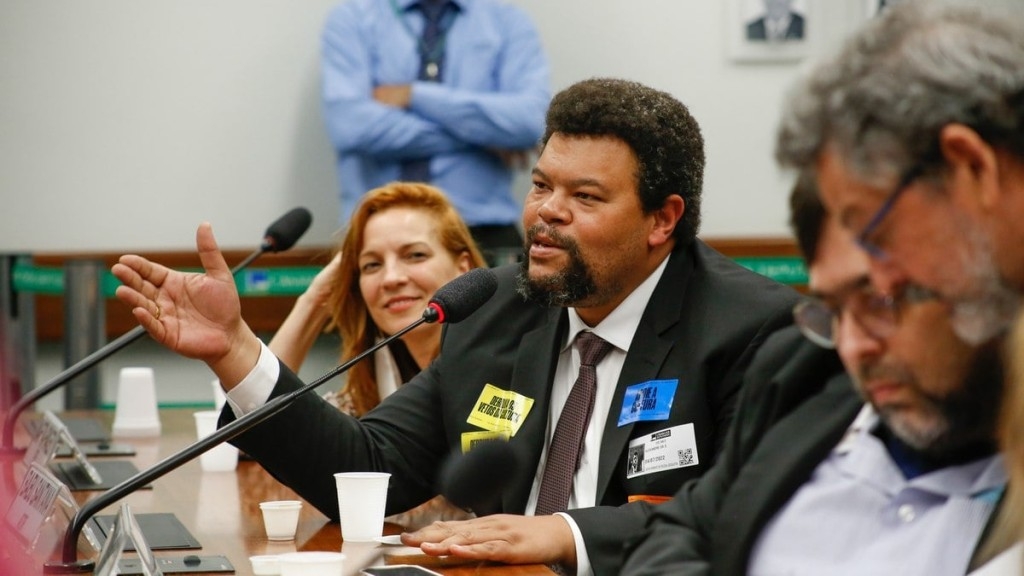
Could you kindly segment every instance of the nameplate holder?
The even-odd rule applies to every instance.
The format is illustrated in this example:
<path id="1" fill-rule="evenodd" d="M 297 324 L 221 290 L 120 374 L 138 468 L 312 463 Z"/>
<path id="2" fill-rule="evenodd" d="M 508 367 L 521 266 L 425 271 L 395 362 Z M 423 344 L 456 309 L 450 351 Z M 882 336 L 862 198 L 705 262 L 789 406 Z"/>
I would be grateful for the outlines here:
<path id="1" fill-rule="evenodd" d="M 80 509 L 69 488 L 64 484 L 45 466 L 39 463 L 34 463 L 27 469 L 16 497 L 11 503 L 4 517 L 5 525 L 27 544 L 26 549 L 46 555 L 54 550 L 73 518 Z M 81 532 L 94 552 L 100 550 L 101 543 L 93 527 L 86 525 Z"/>
<path id="2" fill-rule="evenodd" d="M 27 470 L 16 495 L 5 515 L 5 522 L 12 529 L 26 542 L 33 544 L 45 521 L 50 517 L 53 512 L 62 488 L 67 488 L 42 465 L 34 461 Z"/>
<path id="3" fill-rule="evenodd" d="M 103 477 L 97 469 L 90 462 L 76 439 L 72 436 L 66 425 L 61 432 L 61 437 L 64 443 L 69 447 L 73 459 L 77 463 L 92 482 L 98 485 L 102 485 L 104 481 Z"/>
<path id="4" fill-rule="evenodd" d="M 126 545 L 130 543 L 139 556 L 139 567 L 143 576 L 162 576 L 163 572 L 158 565 L 152 550 L 148 545 L 140 527 L 132 513 L 129 504 L 123 503 L 97 559 L 95 571 L 96 575 L 106 575 L 118 573 L 118 563 L 122 556 Z"/>
<path id="5" fill-rule="evenodd" d="M 138 473 L 138 469 L 130 462 L 126 460 L 98 461 L 94 462 L 90 461 L 81 445 L 69 428 L 63 421 L 51 413 L 47 412 L 38 438 L 46 437 L 46 441 L 40 440 L 42 445 L 37 449 L 38 455 L 32 456 L 41 463 L 47 464 L 55 476 L 72 491 L 84 491 L 107 490 Z M 53 461 L 61 445 L 67 446 L 71 460 Z M 53 435 L 57 435 L 58 443 L 53 447 Z"/>
<path id="6" fill-rule="evenodd" d="M 53 459 L 61 443 L 61 430 L 66 428 L 63 422 L 52 412 L 48 410 L 43 413 L 40 424 L 34 427 L 35 433 L 27 449 L 23 460 L 26 466 L 31 466 L 34 462 L 46 466 Z"/>

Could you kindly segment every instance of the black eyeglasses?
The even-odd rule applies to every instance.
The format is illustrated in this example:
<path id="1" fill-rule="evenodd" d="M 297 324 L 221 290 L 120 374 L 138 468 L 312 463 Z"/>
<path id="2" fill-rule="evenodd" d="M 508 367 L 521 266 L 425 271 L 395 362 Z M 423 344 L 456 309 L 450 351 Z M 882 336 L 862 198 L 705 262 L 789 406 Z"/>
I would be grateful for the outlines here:
<path id="1" fill-rule="evenodd" d="M 912 183 L 924 173 L 925 167 L 924 162 L 918 162 L 905 172 L 899 180 L 895 188 L 889 195 L 868 223 L 856 237 L 857 244 L 871 256 L 876 259 L 884 259 L 888 256 L 883 249 L 871 240 L 871 237 L 905 191 Z"/>
<path id="2" fill-rule="evenodd" d="M 871 336 L 878 339 L 885 339 L 892 335 L 899 323 L 901 310 L 907 305 L 938 299 L 939 295 L 931 290 L 915 284 L 907 284 L 894 295 L 877 293 L 870 285 L 858 285 L 830 300 L 838 301 L 838 305 L 819 298 L 812 297 L 806 298 L 797 304 L 793 310 L 794 321 L 805 337 L 823 348 L 836 348 L 839 323 L 844 312 L 849 312 L 854 321 Z"/>

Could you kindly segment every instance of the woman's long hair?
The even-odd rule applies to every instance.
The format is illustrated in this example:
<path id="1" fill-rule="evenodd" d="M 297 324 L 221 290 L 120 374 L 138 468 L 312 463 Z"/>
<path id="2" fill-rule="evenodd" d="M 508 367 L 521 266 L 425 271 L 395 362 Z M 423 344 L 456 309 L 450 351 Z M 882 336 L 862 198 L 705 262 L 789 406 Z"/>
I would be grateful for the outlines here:
<path id="1" fill-rule="evenodd" d="M 341 253 L 341 263 L 335 286 L 328 301 L 331 317 L 327 330 L 338 329 L 342 340 L 341 361 L 345 362 L 369 348 L 383 335 L 373 321 L 360 291 L 359 257 L 364 245 L 363 237 L 367 222 L 374 214 L 398 207 L 407 207 L 424 211 L 433 216 L 442 245 L 454 259 L 468 252 L 472 268 L 486 266 L 485 262 L 474 242 L 466 225 L 440 189 L 422 183 L 395 182 L 368 192 L 353 213 L 339 249 Z M 355 414 L 362 415 L 380 402 L 373 361 L 364 361 L 353 366 L 349 372 L 345 390 L 351 397 Z"/>

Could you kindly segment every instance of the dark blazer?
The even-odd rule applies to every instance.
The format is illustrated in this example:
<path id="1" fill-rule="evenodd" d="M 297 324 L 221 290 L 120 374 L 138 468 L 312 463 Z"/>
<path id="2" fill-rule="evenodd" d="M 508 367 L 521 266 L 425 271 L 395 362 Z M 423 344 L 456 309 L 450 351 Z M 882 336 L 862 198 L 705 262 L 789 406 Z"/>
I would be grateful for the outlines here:
<path id="1" fill-rule="evenodd" d="M 581 530 L 596 573 L 617 573 L 621 556 L 621 542 L 626 535 L 641 530 L 651 507 L 642 502 L 625 505 L 631 495 L 670 496 L 684 483 L 709 469 L 724 441 L 745 372 L 754 354 L 769 334 L 791 322 L 790 310 L 798 295 L 792 290 L 745 269 L 698 241 L 675 249 L 642 317 L 623 366 L 605 428 L 599 458 L 598 507 L 569 511 Z M 446 329 L 437 361 L 359 420 L 346 416 L 311 393 L 300 398 L 294 406 L 236 439 L 236 444 L 332 519 L 338 517 L 333 473 L 349 470 L 376 470 L 392 472 L 387 513 L 401 512 L 437 494 L 434 482 L 445 456 L 460 448 L 463 434 L 482 430 L 468 421 L 487 383 L 535 401 L 510 444 L 524 456 L 521 471 L 505 488 L 499 505 L 477 513 L 524 512 L 546 436 L 551 384 L 560 346 L 567 334 L 567 311 L 524 302 L 515 290 L 516 266 L 496 269 L 499 284 L 496 295 L 469 318 Z M 629 440 L 687 422 L 694 424 L 699 465 L 626 479 L 627 449 Z M 679 379 L 668 420 L 617 426 L 626 387 L 653 379 Z M 301 385 L 284 366 L 273 396 L 281 395 Z M 224 411 L 222 422 L 233 418 L 230 410 Z"/>
<path id="2" fill-rule="evenodd" d="M 789 26 L 788 24 L 783 40 L 800 40 L 804 39 L 804 17 L 798 13 L 791 11 Z M 751 22 L 747 25 L 746 36 L 747 40 L 762 41 L 768 40 L 767 32 L 766 17 L 761 17 Z"/>
<path id="3" fill-rule="evenodd" d="M 623 575 L 673 574 L 726 576 L 746 574 L 751 549 L 764 526 L 805 482 L 841 439 L 863 405 L 833 351 L 824 350 L 805 340 L 794 326 L 778 332 L 764 345 L 748 371 L 742 398 L 725 448 L 715 466 L 699 480 L 687 484 L 673 499 L 657 508 L 645 533 L 628 545 Z"/>

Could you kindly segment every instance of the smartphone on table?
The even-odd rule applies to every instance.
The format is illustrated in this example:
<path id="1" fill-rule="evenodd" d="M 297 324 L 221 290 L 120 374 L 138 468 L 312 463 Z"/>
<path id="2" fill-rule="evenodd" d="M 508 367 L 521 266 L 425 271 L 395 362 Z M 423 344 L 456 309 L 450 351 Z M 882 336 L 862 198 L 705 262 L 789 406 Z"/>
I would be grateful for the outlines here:
<path id="1" fill-rule="evenodd" d="M 362 569 L 361 573 L 371 576 L 442 576 L 441 574 L 418 565 L 390 565 L 386 566 L 369 567 Z"/>

